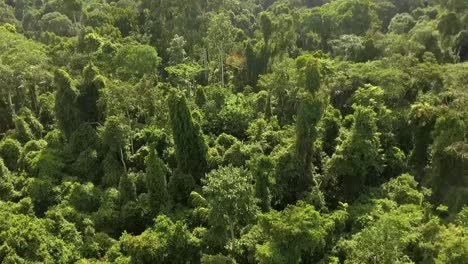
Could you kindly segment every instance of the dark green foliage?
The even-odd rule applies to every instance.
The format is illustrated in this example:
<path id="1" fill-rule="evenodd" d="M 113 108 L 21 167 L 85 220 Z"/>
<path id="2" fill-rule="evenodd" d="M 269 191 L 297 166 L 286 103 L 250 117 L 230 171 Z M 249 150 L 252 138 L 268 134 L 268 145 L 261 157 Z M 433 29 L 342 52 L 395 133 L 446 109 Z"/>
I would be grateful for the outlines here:
<path id="1" fill-rule="evenodd" d="M 97 211 L 100 205 L 102 192 L 91 183 L 87 183 L 85 184 L 75 184 L 72 188 L 70 194 L 69 202 L 76 210 L 84 212 L 93 212 Z"/>
<path id="2" fill-rule="evenodd" d="M 164 163 L 157 155 L 156 150 L 150 149 L 148 155 L 145 160 L 146 170 L 146 186 L 148 190 L 148 194 L 149 202 L 151 209 L 155 212 L 159 212 L 164 209 L 167 205 L 169 201 L 169 197 L 167 187 L 167 171 L 166 167 Z"/>
<path id="3" fill-rule="evenodd" d="M 117 187 L 121 176 L 126 173 L 122 165 L 117 156 L 111 153 L 110 153 L 105 156 L 105 157 L 103 161 L 103 170 L 104 174 L 102 179 L 102 183 L 104 186 L 113 187 Z"/>
<path id="4" fill-rule="evenodd" d="M 127 173 L 123 173 L 120 178 L 119 184 L 119 188 L 121 203 L 124 204 L 128 202 L 134 201 L 136 198 L 136 187 L 134 182 L 133 179 L 131 179 Z"/>
<path id="5" fill-rule="evenodd" d="M 22 143 L 25 143 L 35 138 L 29 126 L 25 120 L 22 117 L 18 116 L 14 118 L 15 130 L 15 138 Z"/>
<path id="6" fill-rule="evenodd" d="M 193 1 L 115 0 L 0 0 L 0 263 L 142 263 L 241 264 L 378 263 L 467 264 L 468 255 L 467 87 L 468 57 L 468 0 L 253 0 Z"/>
<path id="7" fill-rule="evenodd" d="M 161 215 L 156 218 L 153 228 L 147 230 L 138 236 L 133 236 L 126 234 L 121 238 L 121 246 L 126 253 L 130 256 L 130 263 L 183 263 L 197 260 L 199 249 L 199 240 L 190 233 L 182 222 L 172 222 L 166 215 Z"/>
<path id="8" fill-rule="evenodd" d="M 466 152 L 466 133 L 467 129 L 466 122 L 466 117 L 455 112 L 450 111 L 445 113 L 437 119 L 433 133 L 434 139 L 434 143 L 432 146 L 432 170 L 430 173 L 431 186 L 434 191 L 434 196 L 438 201 L 442 201 L 456 210 L 465 204 L 463 202 L 467 197 L 467 192 L 463 190 L 468 184 L 467 170 L 466 165 L 467 161 Z M 452 188 L 459 191 L 446 193 L 444 190 Z"/>
<path id="9" fill-rule="evenodd" d="M 102 130 L 102 142 L 104 146 L 108 152 L 113 153 L 122 154 L 123 150 L 126 145 L 128 136 L 128 132 L 129 127 L 125 123 L 123 117 L 119 116 L 112 116 L 107 119 Z"/>
<path id="10" fill-rule="evenodd" d="M 105 81 L 102 76 L 100 76 L 97 68 L 92 64 L 85 66 L 83 73 L 83 80 L 79 87 L 80 94 L 77 99 L 77 102 L 80 109 L 82 121 L 94 124 L 100 120 L 97 103 L 99 99 L 100 90 L 105 87 Z"/>
<path id="11" fill-rule="evenodd" d="M 342 120 L 341 113 L 336 109 L 329 105 L 324 112 L 324 115 L 321 121 L 320 127 L 321 133 L 321 137 L 320 135 L 322 146 L 322 151 L 326 153 L 330 158 L 335 150 L 337 143 L 337 138 L 338 138 Z"/>
<path id="12" fill-rule="evenodd" d="M 322 104 L 320 100 L 309 94 L 305 94 L 301 100 L 296 119 L 296 139 L 295 146 L 299 178 L 297 181 L 298 186 L 303 186 L 305 192 L 311 186 L 312 176 L 312 163 L 311 165 L 313 150 L 313 144 L 317 136 L 317 126 L 322 114 Z"/>
<path id="13" fill-rule="evenodd" d="M 195 103 L 196 101 L 197 106 L 202 107 L 204 106 L 207 100 L 205 91 L 203 90 L 205 89 L 200 86 L 198 86 L 196 90 L 195 99 Z"/>
<path id="14" fill-rule="evenodd" d="M 97 182 L 98 180 L 97 174 L 102 172 L 99 162 L 97 151 L 91 148 L 87 148 L 78 155 L 76 159 L 71 166 L 74 173 L 82 179 L 88 181 Z"/>
<path id="15" fill-rule="evenodd" d="M 170 195 L 171 199 L 177 203 L 184 204 L 188 204 L 190 194 L 195 187 L 195 181 L 190 174 L 186 174 L 181 171 L 176 169 L 172 174 L 169 181 L 168 188 Z"/>
<path id="16" fill-rule="evenodd" d="M 273 171 L 274 165 L 273 161 L 267 156 L 261 156 L 253 161 L 252 167 L 253 173 L 255 180 L 255 195 L 259 202 L 259 206 L 262 212 L 268 212 L 271 207 L 271 190 L 270 192 L 271 184 L 271 175 Z"/>
<path id="17" fill-rule="evenodd" d="M 55 194 L 53 188 L 53 183 L 48 179 L 40 179 L 35 178 L 27 182 L 26 188 L 26 192 L 31 199 L 34 207 L 34 211 L 37 215 L 42 216 L 47 210 L 51 206 L 55 203 Z"/>
<path id="18" fill-rule="evenodd" d="M 44 30 L 52 32 L 58 35 L 65 36 L 71 36 L 74 32 L 72 21 L 66 16 L 58 12 L 53 12 L 45 14 L 42 18 L 41 17 L 40 23 Z"/>
<path id="19" fill-rule="evenodd" d="M 184 173 L 191 174 L 198 183 L 204 175 L 207 167 L 207 149 L 200 127 L 193 119 L 184 96 L 179 93 L 172 91 L 168 99 L 170 119 L 176 150 L 177 167 Z"/>
<path id="20" fill-rule="evenodd" d="M 410 117 L 410 123 L 413 128 L 413 136 L 414 146 L 409 158 L 411 165 L 417 178 L 421 178 L 423 174 L 429 159 L 429 153 L 428 149 L 432 141 L 431 132 L 435 122 L 435 117 L 434 108 L 428 104 L 423 103 L 419 103 L 411 106 Z"/>
<path id="21" fill-rule="evenodd" d="M 16 170 L 18 167 L 18 161 L 21 155 L 21 151 L 22 151 L 20 143 L 16 140 L 11 138 L 6 138 L 6 139 L 0 142 L 0 156 L 3 160 L 5 164 L 9 169 L 10 170 Z"/>
<path id="22" fill-rule="evenodd" d="M 90 124 L 82 124 L 74 131 L 69 139 L 67 147 L 71 155 L 77 156 L 84 151 L 88 149 L 94 149 L 98 148 L 100 141 L 97 133 Z"/>
<path id="23" fill-rule="evenodd" d="M 70 138 L 71 134 L 77 129 L 80 124 L 80 116 L 79 111 L 76 105 L 76 101 L 78 96 L 78 92 L 75 87 L 73 81 L 66 71 L 62 70 L 56 70 L 54 77 L 54 81 L 57 88 L 55 103 L 55 112 L 57 120 L 59 127 L 65 135 L 67 139 Z"/>

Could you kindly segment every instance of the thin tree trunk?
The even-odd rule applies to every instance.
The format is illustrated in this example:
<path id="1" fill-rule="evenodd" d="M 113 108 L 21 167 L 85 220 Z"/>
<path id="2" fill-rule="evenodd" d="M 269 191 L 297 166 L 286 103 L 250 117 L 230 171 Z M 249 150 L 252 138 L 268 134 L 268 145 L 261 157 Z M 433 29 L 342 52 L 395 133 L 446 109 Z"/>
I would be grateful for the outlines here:
<path id="1" fill-rule="evenodd" d="M 123 150 L 124 149 L 120 148 L 120 156 L 121 160 L 125 173 L 127 173 L 127 169 L 124 159 L 123 154 Z"/>
<path id="2" fill-rule="evenodd" d="M 14 106 L 12 102 L 12 99 L 11 92 L 9 89 L 8 94 L 9 106 L 13 117 L 17 116 L 16 115 L 16 112 L 14 108 Z"/>
<path id="3" fill-rule="evenodd" d="M 220 49 L 219 47 L 220 59 L 221 76 L 221 82 L 223 87 L 225 86 L 224 75 L 224 55 L 222 47 L 222 43 Z"/>

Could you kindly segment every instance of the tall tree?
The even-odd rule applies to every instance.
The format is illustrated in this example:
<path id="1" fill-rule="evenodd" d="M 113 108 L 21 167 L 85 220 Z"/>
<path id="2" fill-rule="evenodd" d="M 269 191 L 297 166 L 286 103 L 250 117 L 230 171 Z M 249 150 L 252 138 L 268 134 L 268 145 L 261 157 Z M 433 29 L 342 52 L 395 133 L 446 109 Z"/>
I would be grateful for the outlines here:
<path id="1" fill-rule="evenodd" d="M 99 75 L 99 70 L 92 64 L 88 64 L 83 71 L 83 80 L 80 86 L 80 93 L 77 100 L 78 104 L 80 108 L 82 120 L 85 122 L 93 123 L 94 126 L 96 122 L 100 121 L 98 107 L 97 103 L 99 99 L 100 90 L 105 87 L 105 82 L 103 77 Z"/>
<path id="2" fill-rule="evenodd" d="M 59 127 L 65 135 L 68 140 L 72 133 L 77 129 L 80 124 L 80 115 L 79 110 L 77 106 L 78 91 L 76 90 L 74 82 L 71 78 L 68 73 L 60 69 L 55 71 L 54 80 L 57 90 L 55 104 L 55 112 Z"/>
<path id="3" fill-rule="evenodd" d="M 146 178 L 145 178 L 149 196 L 149 202 L 151 209 L 155 212 L 160 212 L 160 210 L 165 208 L 169 201 L 169 197 L 167 188 L 166 169 L 164 162 L 157 156 L 157 150 L 151 149 L 145 161 L 146 167 Z"/>
<path id="4" fill-rule="evenodd" d="M 207 43 L 210 48 L 210 53 L 213 58 L 218 61 L 217 65 L 219 65 L 220 80 L 223 87 L 225 84 L 225 66 L 226 54 L 233 48 L 236 29 L 232 24 L 231 19 L 228 14 L 223 12 L 212 16 L 209 23 L 207 39 Z"/>
<path id="5" fill-rule="evenodd" d="M 277 183 L 281 193 L 283 206 L 287 204 L 296 202 L 300 198 L 304 197 L 306 193 L 310 191 L 313 184 L 313 166 L 312 161 L 313 147 L 317 134 L 317 125 L 321 117 L 323 110 L 323 104 L 318 93 L 321 83 L 321 65 L 319 60 L 310 54 L 299 56 L 296 61 L 297 81 L 297 85 L 300 90 L 299 99 L 299 106 L 297 110 L 296 121 L 296 137 L 294 145 L 294 153 L 286 153 L 282 162 L 277 163 L 280 166 L 284 166 L 288 168 L 294 168 L 292 172 L 283 168 L 279 169 Z"/>
<path id="6" fill-rule="evenodd" d="M 353 124 L 350 130 L 341 135 L 343 141 L 337 148 L 327 165 L 328 169 L 328 173 L 331 178 L 330 180 L 335 182 L 337 188 L 336 193 L 338 200 L 352 201 L 362 192 L 365 185 L 370 182 L 375 184 L 378 180 L 381 168 L 380 142 L 376 124 L 376 114 L 372 109 L 358 105 L 354 105 Z"/>
<path id="7" fill-rule="evenodd" d="M 255 196 L 258 200 L 259 206 L 262 212 L 268 212 L 271 207 L 271 175 L 273 171 L 274 164 L 271 158 L 267 156 L 261 156 L 254 160 L 252 167 L 255 180 Z"/>
<path id="8" fill-rule="evenodd" d="M 128 170 L 126 160 L 125 150 L 127 146 L 129 134 L 129 127 L 125 125 L 122 116 L 112 116 L 108 118 L 101 131 L 102 140 L 106 153 L 104 161 L 104 175 L 103 182 L 109 186 L 115 186 L 118 182 L 123 173 L 127 173 Z"/>
<path id="9" fill-rule="evenodd" d="M 177 164 L 178 168 L 184 173 L 191 174 L 198 184 L 205 173 L 207 168 L 207 148 L 200 126 L 193 119 L 184 95 L 172 89 L 168 99 L 170 120 L 174 139 Z"/>
<path id="10" fill-rule="evenodd" d="M 231 167 L 220 168 L 209 173 L 204 181 L 203 193 L 206 199 L 209 212 L 209 222 L 215 228 L 222 228 L 226 233 L 228 240 L 232 242 L 238 237 L 241 228 L 255 219 L 258 208 L 256 204 L 256 200 L 254 194 L 254 187 L 251 183 L 251 176 L 247 171 L 240 168 Z"/>

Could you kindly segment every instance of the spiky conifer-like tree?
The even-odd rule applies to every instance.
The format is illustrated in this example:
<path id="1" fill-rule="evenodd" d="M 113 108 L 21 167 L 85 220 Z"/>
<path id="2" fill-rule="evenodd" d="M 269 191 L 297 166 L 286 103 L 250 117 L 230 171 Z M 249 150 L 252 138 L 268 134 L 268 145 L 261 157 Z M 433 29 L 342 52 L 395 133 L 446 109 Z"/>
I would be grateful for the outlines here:
<path id="1" fill-rule="evenodd" d="M 151 208 L 154 212 L 158 212 L 166 206 L 169 200 L 169 194 L 168 196 L 167 186 L 166 171 L 164 163 L 158 156 L 156 150 L 152 149 L 149 153 L 145 160 L 146 170 L 146 183 L 148 191 L 149 199 L 149 203 Z"/>
<path id="2" fill-rule="evenodd" d="M 173 90 L 169 96 L 168 100 L 169 106 L 169 112 L 175 146 L 175 151 L 178 168 L 184 173 L 191 174 L 198 184 L 204 175 L 207 168 L 207 147 L 203 137 L 202 132 L 198 124 L 193 119 L 187 104 L 185 96 L 177 91 Z"/>

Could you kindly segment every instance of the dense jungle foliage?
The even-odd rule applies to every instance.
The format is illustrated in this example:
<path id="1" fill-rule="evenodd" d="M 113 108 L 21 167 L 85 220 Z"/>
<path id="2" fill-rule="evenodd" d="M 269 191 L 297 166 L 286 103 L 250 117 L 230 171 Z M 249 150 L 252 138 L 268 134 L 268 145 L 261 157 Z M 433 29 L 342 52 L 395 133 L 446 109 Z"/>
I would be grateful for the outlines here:
<path id="1" fill-rule="evenodd" d="M 242 263 L 281 264 L 285 263 L 468 264 L 468 0 L 21 0 L 0 0 L 0 263 L 176 263 L 227 264 Z"/>

